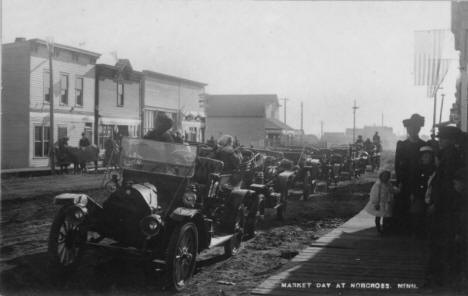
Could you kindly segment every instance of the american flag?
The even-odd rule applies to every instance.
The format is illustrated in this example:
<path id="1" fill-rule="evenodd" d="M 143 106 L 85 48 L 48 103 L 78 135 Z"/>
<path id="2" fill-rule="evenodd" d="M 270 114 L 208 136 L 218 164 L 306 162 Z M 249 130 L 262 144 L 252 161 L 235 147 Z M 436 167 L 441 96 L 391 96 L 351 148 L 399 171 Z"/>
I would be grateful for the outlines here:
<path id="1" fill-rule="evenodd" d="M 450 43 L 451 34 L 449 30 L 427 30 L 423 31 L 415 31 L 415 45 L 414 68 L 414 84 L 420 86 L 427 86 L 427 94 L 431 98 L 444 79 L 449 69 L 452 59 L 447 56 L 450 46 L 454 43 Z"/>

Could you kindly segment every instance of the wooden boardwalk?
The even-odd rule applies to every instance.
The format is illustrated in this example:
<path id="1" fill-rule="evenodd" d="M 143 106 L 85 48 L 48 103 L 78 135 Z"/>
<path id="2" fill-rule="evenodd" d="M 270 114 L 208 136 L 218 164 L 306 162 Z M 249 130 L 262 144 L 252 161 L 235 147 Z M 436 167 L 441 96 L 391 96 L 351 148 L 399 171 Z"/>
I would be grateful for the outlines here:
<path id="1" fill-rule="evenodd" d="M 380 236 L 375 229 L 373 216 L 362 211 L 340 227 L 315 241 L 300 253 L 278 273 L 270 277 L 252 291 L 252 295 L 378 295 L 385 294 L 418 295 L 423 293 L 424 271 L 427 258 L 428 250 L 425 242 L 405 236 Z"/>

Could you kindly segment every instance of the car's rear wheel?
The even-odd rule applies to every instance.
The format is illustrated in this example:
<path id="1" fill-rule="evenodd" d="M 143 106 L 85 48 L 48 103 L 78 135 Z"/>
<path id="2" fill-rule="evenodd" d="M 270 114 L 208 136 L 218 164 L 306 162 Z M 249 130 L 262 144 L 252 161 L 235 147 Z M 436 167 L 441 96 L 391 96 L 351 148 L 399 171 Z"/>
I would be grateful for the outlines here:
<path id="1" fill-rule="evenodd" d="M 51 271 L 59 273 L 63 275 L 74 270 L 82 257 L 86 242 L 87 237 L 87 233 L 85 229 L 84 224 L 73 217 L 73 207 L 67 206 L 59 210 L 52 223 L 48 243 L 48 251 L 50 262 Z"/>
<path id="2" fill-rule="evenodd" d="M 240 206 L 237 212 L 237 214 L 234 227 L 234 236 L 228 241 L 224 244 L 224 253 L 226 257 L 229 257 L 234 256 L 238 254 L 240 250 L 244 231 L 244 207 Z"/>
<path id="3" fill-rule="evenodd" d="M 177 226 L 172 233 L 167 249 L 166 253 L 168 284 L 170 288 L 180 291 L 185 287 L 192 276 L 195 268 L 198 249 L 198 233 L 197 228 L 194 223 L 190 222 Z"/>

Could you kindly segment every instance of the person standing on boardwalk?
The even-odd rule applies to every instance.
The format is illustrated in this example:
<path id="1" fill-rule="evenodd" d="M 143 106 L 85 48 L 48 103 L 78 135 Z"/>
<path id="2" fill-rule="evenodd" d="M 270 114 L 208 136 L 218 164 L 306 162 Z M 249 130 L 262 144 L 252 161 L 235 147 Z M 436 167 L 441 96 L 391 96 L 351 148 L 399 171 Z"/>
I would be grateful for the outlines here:
<path id="1" fill-rule="evenodd" d="M 456 245 L 455 240 L 459 222 L 458 217 L 459 205 L 456 201 L 460 200 L 460 196 L 454 185 L 455 173 L 464 166 L 462 155 L 456 145 L 461 133 L 459 128 L 451 126 L 439 127 L 439 142 L 440 150 L 438 154 L 438 165 L 435 176 L 433 181 L 430 205 L 432 218 L 430 234 L 430 246 L 429 275 L 431 282 L 441 285 L 447 284 L 448 280 L 452 278 L 456 273 Z"/>
<path id="2" fill-rule="evenodd" d="M 392 216 L 394 199 L 394 195 L 399 190 L 390 183 L 391 172 L 388 170 L 382 170 L 379 174 L 379 178 L 374 184 L 371 189 L 369 202 L 367 204 L 365 208 L 367 212 L 375 217 L 375 223 L 377 231 L 381 234 L 385 233 L 387 231 L 388 223 L 388 219 Z"/>
<path id="3" fill-rule="evenodd" d="M 427 145 L 420 148 L 418 175 L 416 180 L 417 184 L 415 194 L 410 197 L 410 207 L 411 229 L 412 235 L 421 238 L 425 238 L 427 234 L 426 207 L 425 198 L 430 177 L 434 174 L 435 168 L 435 158 L 433 148 Z"/>
<path id="4" fill-rule="evenodd" d="M 419 138 L 420 129 L 424 126 L 424 117 L 418 114 L 414 114 L 408 119 L 403 120 L 403 124 L 407 131 L 408 137 L 406 140 L 397 142 L 395 158 L 395 166 L 396 180 L 400 190 L 400 193 L 395 197 L 394 217 L 396 229 L 397 231 L 410 230 L 410 220 L 409 213 L 411 196 L 416 196 L 417 183 L 419 168 L 419 149 L 426 144 L 424 141 Z"/>

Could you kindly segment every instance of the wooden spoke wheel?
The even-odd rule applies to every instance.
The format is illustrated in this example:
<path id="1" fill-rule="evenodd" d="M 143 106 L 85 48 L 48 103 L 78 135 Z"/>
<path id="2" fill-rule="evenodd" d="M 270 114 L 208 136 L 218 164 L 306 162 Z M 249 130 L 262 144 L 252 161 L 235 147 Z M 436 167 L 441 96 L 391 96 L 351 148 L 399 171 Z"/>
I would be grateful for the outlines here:
<path id="1" fill-rule="evenodd" d="M 59 272 L 67 272 L 73 270 L 78 263 L 82 255 L 85 245 L 87 237 L 87 233 L 84 228 L 83 223 L 75 219 L 70 212 L 73 208 L 71 207 L 63 207 L 58 213 L 54 219 L 50 230 L 48 246 L 48 251 L 52 268 Z"/>
<path id="2" fill-rule="evenodd" d="M 170 288 L 180 291 L 185 287 L 192 276 L 195 268 L 198 249 L 198 231 L 194 223 L 190 222 L 177 226 L 172 233 L 166 252 L 168 269 L 167 271 L 168 281 Z"/>

